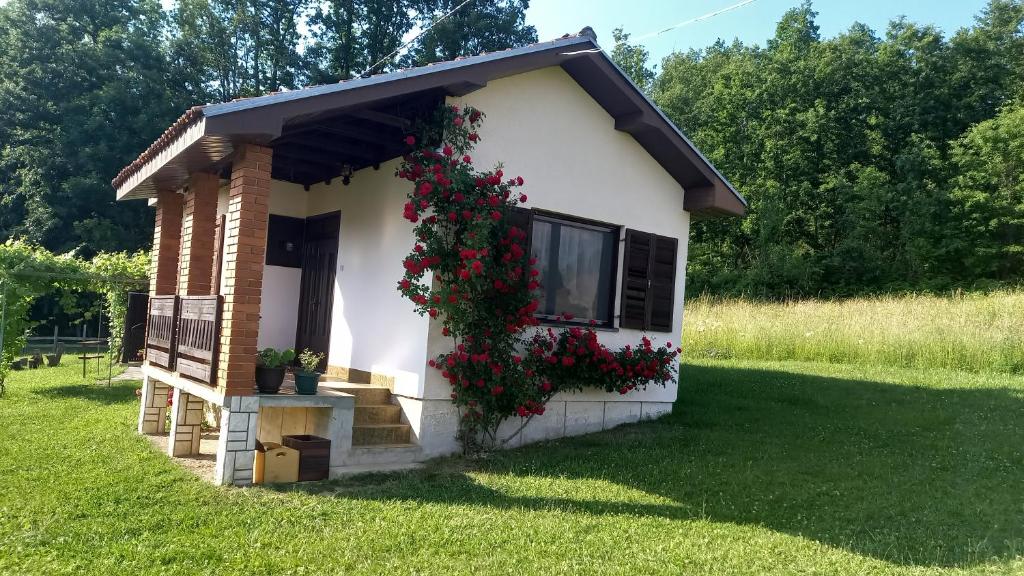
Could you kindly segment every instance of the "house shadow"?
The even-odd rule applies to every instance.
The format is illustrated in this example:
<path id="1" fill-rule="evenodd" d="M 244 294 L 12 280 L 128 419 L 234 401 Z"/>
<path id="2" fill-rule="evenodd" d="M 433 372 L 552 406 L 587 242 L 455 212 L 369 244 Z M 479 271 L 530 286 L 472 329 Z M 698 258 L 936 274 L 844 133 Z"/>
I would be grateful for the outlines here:
<path id="1" fill-rule="evenodd" d="M 136 399 L 136 391 L 139 387 L 138 382 L 128 381 L 114 381 L 109 386 L 104 382 L 93 384 L 81 384 L 67 385 L 37 389 L 34 393 L 44 397 L 56 400 L 74 398 L 106 405 L 122 404 Z"/>
<path id="2" fill-rule="evenodd" d="M 968 375 L 964 385 L 929 387 L 744 368 L 685 365 L 675 413 L 659 420 L 586 436 L 543 443 L 490 456 L 487 460 L 443 459 L 412 473 L 378 474 L 281 489 L 310 491 L 341 498 L 409 501 L 601 515 L 632 514 L 679 520 L 702 520 L 761 527 L 901 565 L 942 567 L 967 566 L 1014 558 L 1024 546 L 1024 394 L 1011 388 L 972 386 Z M 491 474 L 603 481 L 656 497 L 624 502 L 600 495 L 576 498 L 508 494 L 487 484 Z"/>

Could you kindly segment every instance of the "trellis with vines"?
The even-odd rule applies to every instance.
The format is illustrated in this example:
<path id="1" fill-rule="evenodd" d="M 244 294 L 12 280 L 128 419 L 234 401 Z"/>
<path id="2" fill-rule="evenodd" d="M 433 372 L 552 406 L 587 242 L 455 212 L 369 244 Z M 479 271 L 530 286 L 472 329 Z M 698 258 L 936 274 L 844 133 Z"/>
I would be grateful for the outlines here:
<path id="1" fill-rule="evenodd" d="M 0 395 L 4 389 L 4 385 L 14 359 L 25 346 L 27 334 L 32 324 L 27 314 L 35 299 L 48 294 L 58 294 L 66 307 L 73 307 L 75 295 L 82 292 L 90 292 L 102 295 L 106 314 L 110 323 L 110 351 L 120 348 L 129 289 L 144 289 L 147 283 L 149 259 L 146 253 L 100 253 L 88 261 L 71 254 L 55 254 L 41 247 L 19 240 L 10 240 L 0 245 L 0 319 L 2 319 L 0 355 Z"/>

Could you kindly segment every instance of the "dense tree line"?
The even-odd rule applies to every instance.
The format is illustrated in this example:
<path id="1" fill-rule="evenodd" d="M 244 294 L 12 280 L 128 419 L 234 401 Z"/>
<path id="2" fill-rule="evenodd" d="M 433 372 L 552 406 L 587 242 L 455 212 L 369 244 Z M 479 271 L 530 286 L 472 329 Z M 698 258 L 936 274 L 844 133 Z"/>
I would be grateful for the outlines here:
<path id="1" fill-rule="evenodd" d="M 765 47 L 720 41 L 709 48 L 667 56 L 649 93 L 751 203 L 747 218 L 695 222 L 691 239 L 688 291 L 782 297 L 979 286 L 989 282 L 1018 282 L 1024 275 L 1024 6 L 1021 0 L 992 0 L 973 25 L 946 37 L 936 28 L 900 20 L 891 22 L 882 37 L 860 23 L 835 38 L 821 39 L 809 2 L 785 14 Z M 646 58 L 641 47 L 616 46 L 619 63 L 644 86 L 652 81 L 635 61 Z"/>
<path id="2" fill-rule="evenodd" d="M 821 39 L 810 3 L 788 11 L 765 47 L 719 41 L 708 48 L 670 55 L 653 72 L 646 51 L 619 28 L 607 44 L 615 60 L 703 150 L 751 203 L 748 217 L 694 222 L 690 248 L 689 291 L 771 296 L 839 295 L 887 290 L 940 288 L 1020 281 L 1024 268 L 1024 0 L 992 0 L 973 25 L 946 36 L 934 27 L 897 19 L 882 35 L 859 23 L 835 38 Z M 58 251 L 80 248 L 86 258 L 100 250 L 133 250 L 148 245 L 152 222 L 142 203 L 114 204 L 109 180 L 187 106 L 346 79 L 536 41 L 536 31 L 524 22 L 527 0 L 475 0 L 440 24 L 407 51 L 396 54 L 403 41 L 461 3 L 457 0 L 180 0 L 167 12 L 155 0 L 12 0 L 0 8 L 0 162 L 0 240 L 18 236 Z"/>
<path id="3" fill-rule="evenodd" d="M 17 236 L 59 252 L 78 248 L 86 258 L 99 251 L 132 250 L 149 246 L 153 221 L 142 202 L 115 204 L 109 180 L 189 106 L 352 78 L 368 71 L 375 73 L 537 41 L 535 30 L 523 20 L 529 0 L 474 0 L 428 33 L 410 52 L 395 53 L 409 34 L 423 29 L 460 3 L 448 0 L 179 0 L 165 13 L 158 0 L 12 0 L 0 7 L 0 131 L 0 241 Z"/>

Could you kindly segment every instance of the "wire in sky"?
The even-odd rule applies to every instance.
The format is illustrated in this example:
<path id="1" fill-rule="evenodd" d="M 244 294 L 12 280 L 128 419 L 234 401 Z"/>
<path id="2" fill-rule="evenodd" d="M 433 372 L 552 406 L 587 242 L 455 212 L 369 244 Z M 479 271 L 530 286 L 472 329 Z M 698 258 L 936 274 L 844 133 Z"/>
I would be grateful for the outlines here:
<path id="1" fill-rule="evenodd" d="M 473 0 L 466 0 L 433 22 L 413 38 L 383 58 L 366 69 L 360 76 L 365 76 L 378 66 L 388 61 L 401 51 L 415 42 L 439 23 L 447 18 Z"/>
<path id="2" fill-rule="evenodd" d="M 630 42 L 637 42 L 658 36 L 667 32 L 731 11 L 752 3 L 757 0 L 742 0 L 742 1 L 718 10 L 713 11 L 700 16 L 683 21 L 669 27 L 634 38 L 630 39 Z M 602 51 L 598 49 L 590 49 L 573 52 L 563 53 L 563 55 L 572 55 L 584 53 L 594 53 Z M 615 44 L 616 47 L 627 42 L 621 41 Z"/>

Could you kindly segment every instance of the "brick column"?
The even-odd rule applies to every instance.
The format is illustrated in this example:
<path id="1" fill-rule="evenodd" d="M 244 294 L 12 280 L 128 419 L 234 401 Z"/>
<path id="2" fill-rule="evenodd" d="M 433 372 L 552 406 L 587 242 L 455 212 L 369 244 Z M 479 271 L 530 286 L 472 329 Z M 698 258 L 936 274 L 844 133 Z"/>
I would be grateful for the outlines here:
<path id="1" fill-rule="evenodd" d="M 204 404 L 203 399 L 183 391 L 179 388 L 174 388 L 174 396 L 171 429 L 168 442 L 168 451 L 171 456 L 184 456 L 198 454 L 200 450 L 201 426 L 204 415 Z"/>
<path id="2" fill-rule="evenodd" d="M 263 272 L 265 257 L 271 172 L 271 148 L 242 144 L 233 162 L 228 206 L 224 234 L 224 262 L 222 325 L 217 382 L 221 392 L 226 396 L 254 394 L 255 370 Z"/>
<path id="3" fill-rule="evenodd" d="M 176 293 L 177 284 L 178 258 L 180 249 L 183 199 L 181 195 L 173 191 L 160 191 L 157 196 L 154 238 L 151 255 L 150 295 L 172 295 Z"/>
<path id="4" fill-rule="evenodd" d="M 184 196 L 184 201 L 181 231 L 181 243 L 178 278 L 178 294 L 183 295 L 208 295 L 215 292 L 211 287 L 212 272 L 215 246 L 215 232 L 219 178 L 216 174 L 197 173 L 192 175 L 188 190 Z"/>
<path id="5" fill-rule="evenodd" d="M 141 406 L 138 423 L 138 432 L 145 434 L 161 434 L 165 432 L 166 425 L 167 401 L 170 389 L 167 385 L 153 378 L 145 377 L 143 380 Z"/>

